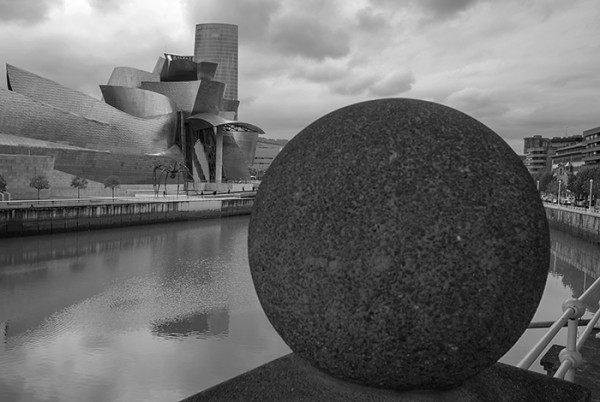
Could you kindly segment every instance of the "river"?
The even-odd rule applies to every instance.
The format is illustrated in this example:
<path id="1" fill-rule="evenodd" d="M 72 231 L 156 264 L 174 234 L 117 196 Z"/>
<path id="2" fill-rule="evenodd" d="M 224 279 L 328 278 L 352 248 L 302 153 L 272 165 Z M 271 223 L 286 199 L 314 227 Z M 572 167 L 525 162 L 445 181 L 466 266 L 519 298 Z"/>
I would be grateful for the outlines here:
<path id="1" fill-rule="evenodd" d="M 0 240 L 0 397 L 0 401 L 159 401 L 176 401 L 286 354 L 289 350 L 272 328 L 259 305 L 248 268 L 246 244 L 248 217 L 218 219 Z M 573 295 L 578 296 L 599 274 L 600 248 L 562 233 L 552 231 L 552 257 L 545 293 L 534 320 L 551 320 L 559 316 L 561 303 Z M 541 330 L 527 330 L 521 339 L 500 361 L 514 365 L 542 334 Z M 531 369 L 542 372 L 538 363 Z"/>

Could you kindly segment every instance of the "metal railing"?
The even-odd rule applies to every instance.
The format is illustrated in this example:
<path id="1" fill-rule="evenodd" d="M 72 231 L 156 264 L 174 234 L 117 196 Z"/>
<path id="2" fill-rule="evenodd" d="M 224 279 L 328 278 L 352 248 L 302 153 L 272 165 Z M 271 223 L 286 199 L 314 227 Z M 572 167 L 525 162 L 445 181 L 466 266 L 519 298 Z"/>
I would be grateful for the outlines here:
<path id="1" fill-rule="evenodd" d="M 156 202 L 169 202 L 187 200 L 194 200 L 218 198 L 242 197 L 255 195 L 256 192 L 254 188 L 241 191 L 202 191 L 192 195 L 178 194 L 162 195 L 157 195 L 152 192 L 140 193 L 127 196 L 122 196 L 91 197 L 66 199 L 16 200 L 0 201 L 0 209 L 13 209 L 43 207 L 87 206 L 91 205 L 95 206 L 137 203 L 145 203 L 149 201 Z"/>
<path id="2" fill-rule="evenodd" d="M 579 367 L 584 363 L 580 351 L 583 345 L 593 330 L 600 317 L 600 309 L 598 309 L 594 315 L 589 321 L 581 335 L 578 338 L 578 333 L 579 319 L 586 313 L 586 305 L 590 305 L 594 300 L 592 300 L 592 294 L 600 288 L 600 278 L 598 278 L 580 297 L 566 300 L 562 305 L 563 313 L 550 327 L 544 335 L 528 353 L 523 358 L 517 365 L 518 368 L 529 369 L 531 365 L 540 355 L 555 337 L 561 328 L 567 323 L 567 337 L 566 346 L 559 354 L 560 365 L 553 377 L 563 379 L 574 382 L 575 369 Z"/>

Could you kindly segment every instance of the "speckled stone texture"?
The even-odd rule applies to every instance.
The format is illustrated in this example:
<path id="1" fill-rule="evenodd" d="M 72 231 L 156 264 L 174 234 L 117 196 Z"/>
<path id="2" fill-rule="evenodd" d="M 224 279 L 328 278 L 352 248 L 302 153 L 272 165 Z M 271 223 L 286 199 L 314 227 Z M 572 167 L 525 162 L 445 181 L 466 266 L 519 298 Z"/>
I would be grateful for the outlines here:
<path id="1" fill-rule="evenodd" d="M 436 389 L 456 386 L 495 363 L 516 342 L 534 314 L 544 288 L 549 262 L 549 233 L 544 211 L 533 182 L 520 159 L 498 135 L 476 120 L 456 110 L 434 103 L 410 99 L 383 99 L 347 106 L 318 119 L 295 136 L 275 159 L 260 186 L 249 225 L 249 262 L 257 294 L 272 325 L 295 353 L 319 369 L 339 379 L 367 386 L 397 390 Z"/>
<path id="2" fill-rule="evenodd" d="M 582 386 L 502 364 L 497 363 L 486 369 L 482 373 L 467 380 L 459 386 L 450 389 L 434 391 L 408 391 L 404 392 L 360 386 L 338 380 L 313 367 L 294 354 L 290 354 L 260 367 L 185 399 L 181 402 L 210 402 L 214 401 L 243 402 L 257 401 L 264 402 L 300 401 L 355 402 L 534 402 L 586 402 L 590 400 L 591 392 Z"/>

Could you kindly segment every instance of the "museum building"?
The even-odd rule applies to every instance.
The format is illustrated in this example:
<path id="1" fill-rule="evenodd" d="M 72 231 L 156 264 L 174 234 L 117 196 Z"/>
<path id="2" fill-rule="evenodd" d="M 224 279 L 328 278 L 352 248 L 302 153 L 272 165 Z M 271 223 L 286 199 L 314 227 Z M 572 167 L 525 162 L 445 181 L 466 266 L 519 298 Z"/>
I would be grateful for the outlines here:
<path id="1" fill-rule="evenodd" d="M 71 197 L 70 181 L 75 177 L 85 178 L 98 189 L 108 176 L 117 176 L 123 188 L 154 188 L 158 179 L 172 183 L 176 179 L 189 191 L 196 192 L 207 189 L 225 189 L 230 182 L 248 180 L 259 134 L 265 134 L 260 128 L 252 124 L 238 121 L 237 78 L 237 26 L 228 24 L 198 24 L 196 28 L 194 56 L 167 54 L 159 58 L 151 72 L 127 67 L 116 67 L 106 85 L 100 85 L 103 99 L 99 100 L 12 65 L 6 65 L 8 91 L 0 88 L 0 173 L 7 182 L 7 190 L 16 199 L 32 198 L 36 191 L 28 186 L 32 177 L 42 174 L 48 177 L 51 186 L 48 197 Z"/>

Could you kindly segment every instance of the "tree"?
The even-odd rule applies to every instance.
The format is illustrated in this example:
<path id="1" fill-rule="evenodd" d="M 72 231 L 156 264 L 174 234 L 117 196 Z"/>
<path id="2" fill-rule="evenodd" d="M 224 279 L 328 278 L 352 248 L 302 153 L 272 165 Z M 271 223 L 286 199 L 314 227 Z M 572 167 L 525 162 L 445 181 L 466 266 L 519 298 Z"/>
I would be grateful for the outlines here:
<path id="1" fill-rule="evenodd" d="M 111 175 L 104 180 L 104 188 L 111 188 L 112 192 L 112 198 L 114 202 L 114 190 L 120 186 L 120 180 L 117 176 Z"/>
<path id="2" fill-rule="evenodd" d="M 40 175 L 33 177 L 30 182 L 30 187 L 37 189 L 37 198 L 39 201 L 40 197 L 40 190 L 45 189 L 49 189 L 50 185 L 48 179 L 43 175 Z"/>
<path id="3" fill-rule="evenodd" d="M 7 184 L 6 180 L 0 174 L 0 192 L 6 192 L 6 188 Z"/>
<path id="4" fill-rule="evenodd" d="M 538 180 L 539 182 L 539 191 L 548 191 L 547 186 L 554 180 L 554 176 L 551 170 L 544 170 L 535 175 L 533 178 L 537 185 Z"/>
<path id="5" fill-rule="evenodd" d="M 569 189 L 579 197 L 588 196 L 590 191 L 590 179 L 594 180 L 593 181 L 592 192 L 592 198 L 597 198 L 600 194 L 600 167 L 587 167 L 580 170 L 575 177 L 569 184 Z"/>
<path id="6" fill-rule="evenodd" d="M 72 179 L 70 186 L 77 189 L 77 197 L 79 200 L 80 196 L 80 190 L 86 189 L 88 184 L 88 182 L 86 178 L 82 178 L 82 177 L 77 176 Z"/>

